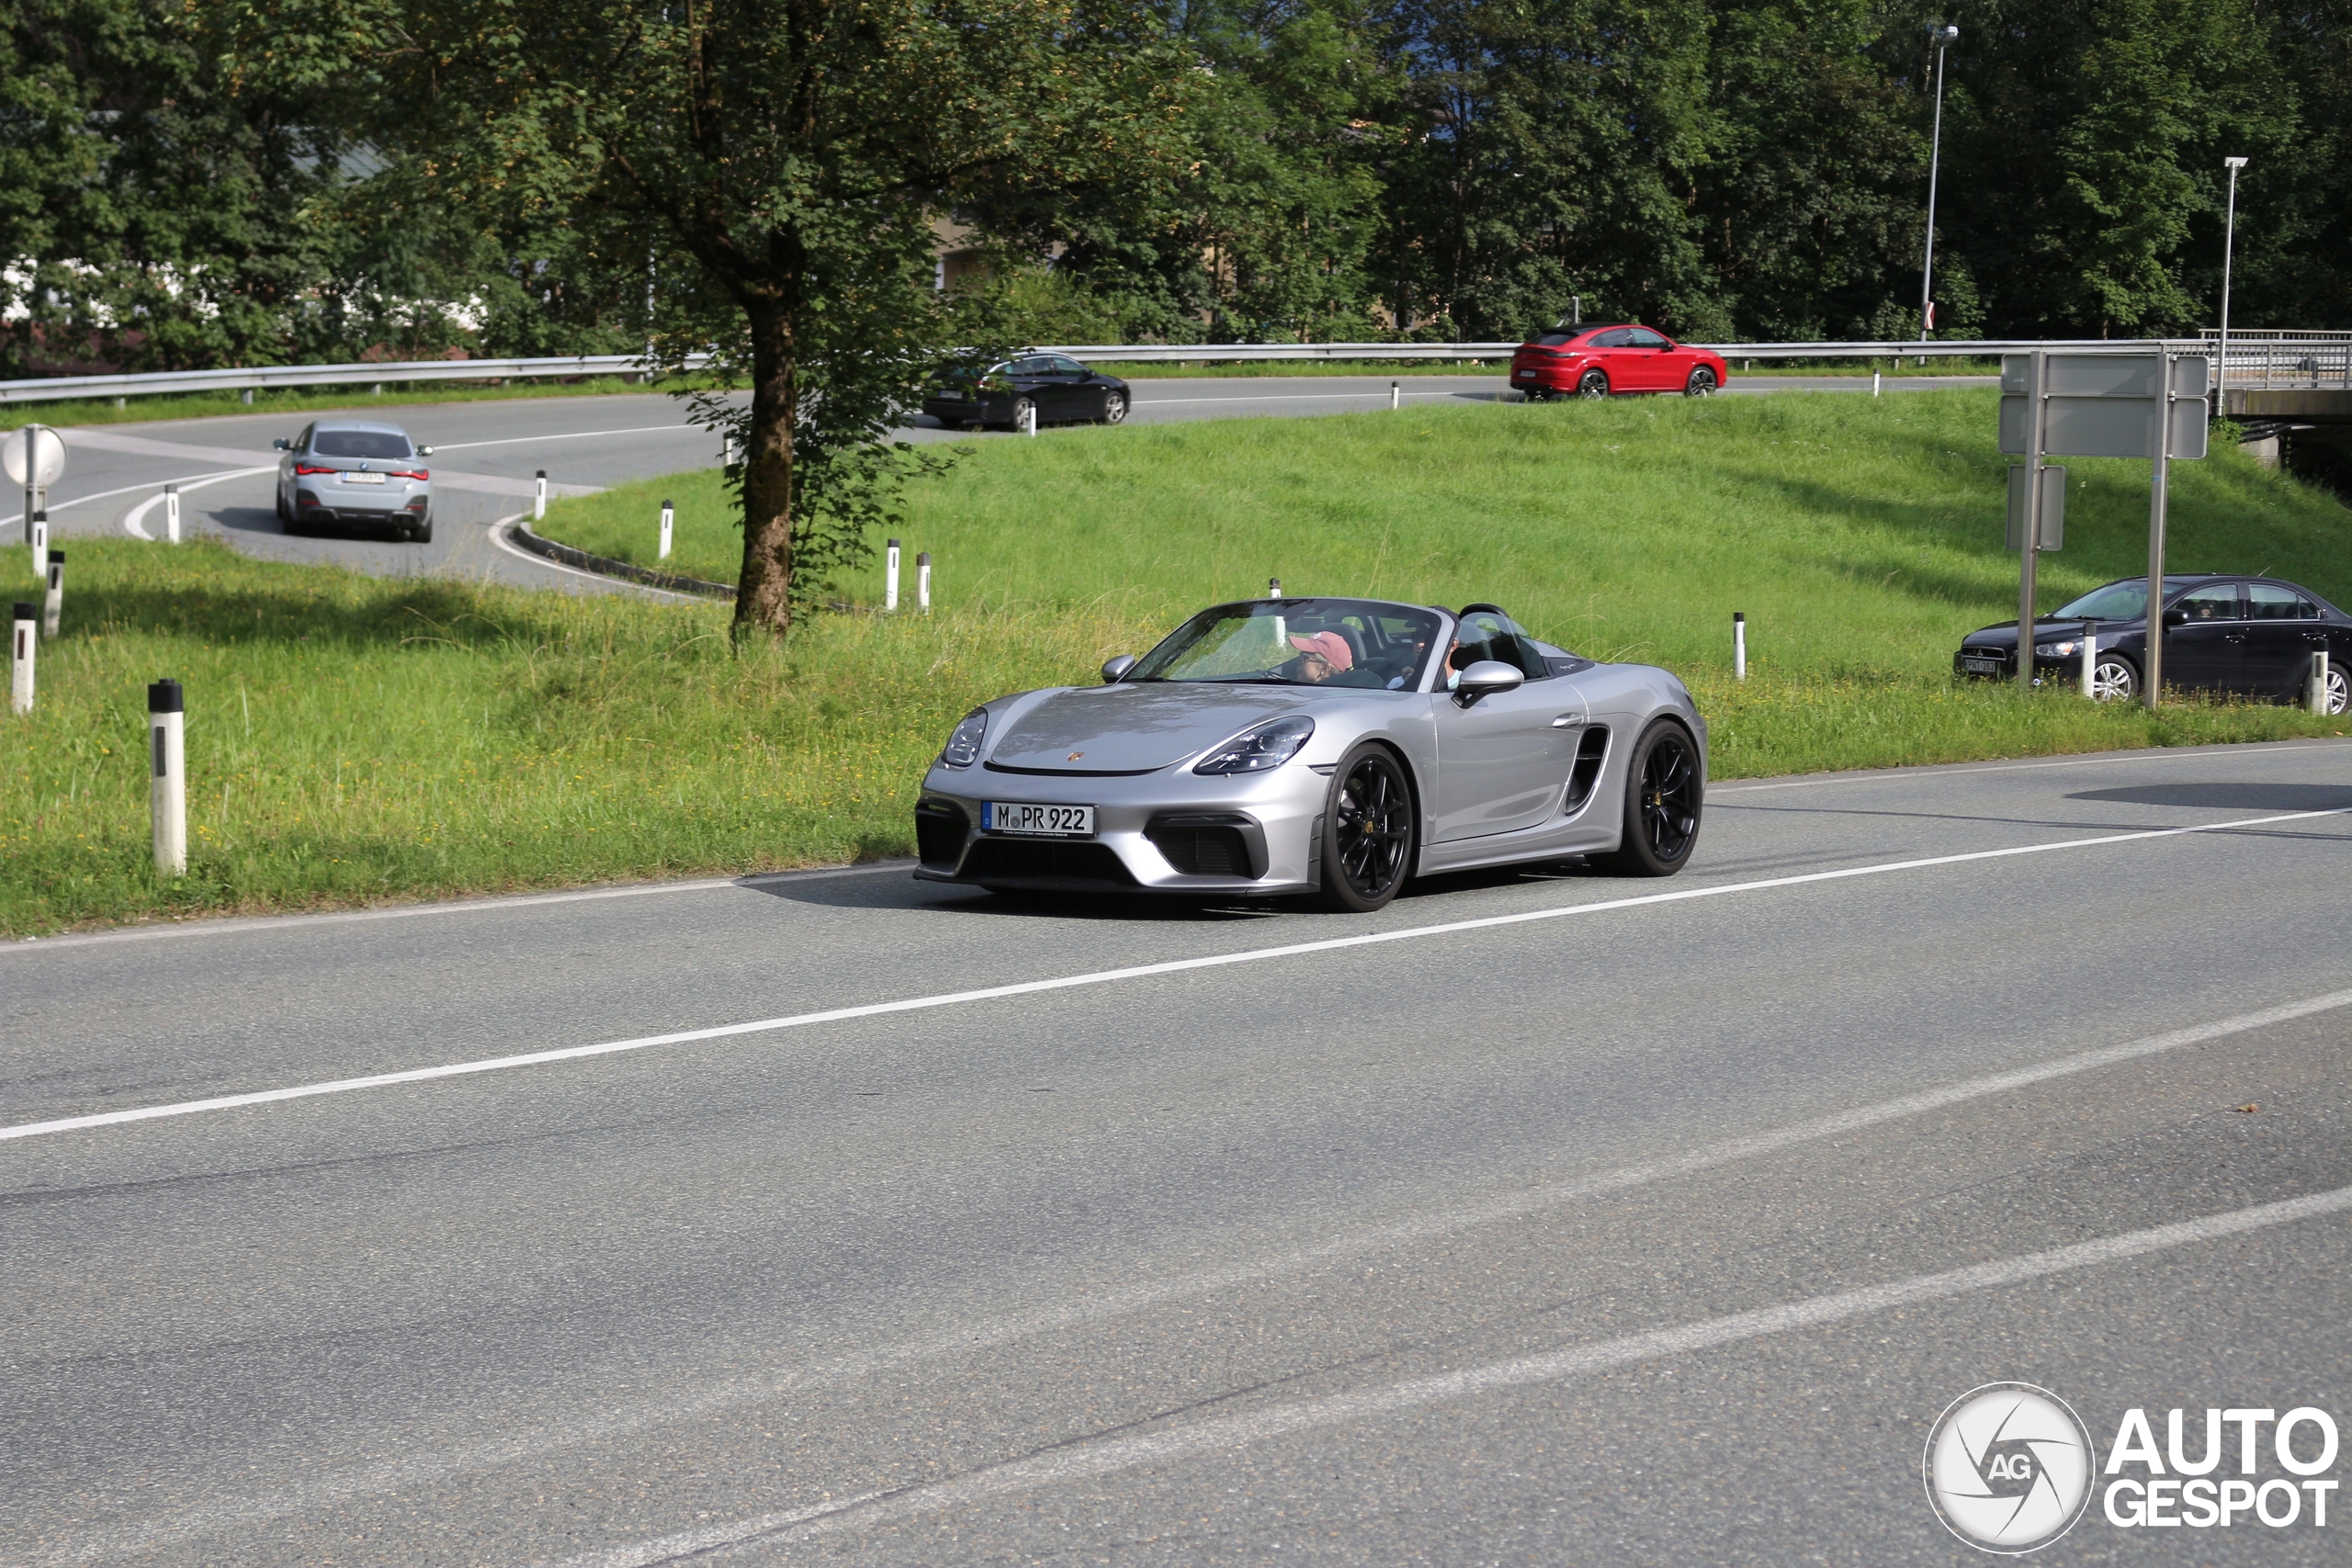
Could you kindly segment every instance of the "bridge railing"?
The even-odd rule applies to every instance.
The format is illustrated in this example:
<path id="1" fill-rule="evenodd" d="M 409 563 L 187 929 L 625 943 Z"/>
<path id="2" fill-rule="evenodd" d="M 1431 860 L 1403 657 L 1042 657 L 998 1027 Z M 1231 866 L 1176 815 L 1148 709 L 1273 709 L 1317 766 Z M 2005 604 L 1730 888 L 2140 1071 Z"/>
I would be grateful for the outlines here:
<path id="1" fill-rule="evenodd" d="M 548 379 L 644 373 L 646 362 L 636 355 L 600 355 L 234 367 L 175 372 L 47 378 L 0 381 L 0 404 L 328 386 L 371 387 L 433 382 Z M 1508 359 L 1519 344 L 1510 342 L 1390 343 L 1043 345 L 1045 350 L 1091 363 L 1370 362 L 1495 361 Z M 1730 343 L 1704 344 L 1737 367 L 1805 361 L 1894 359 L 1985 359 L 2040 349 L 2076 352 L 2213 352 L 2213 344 L 2203 337 L 2169 340 L 1939 340 L 1926 342 Z M 2233 334 L 2228 346 L 2231 385 L 2352 386 L 2352 333 Z M 687 369 L 700 369 L 711 356 L 695 354 L 684 362 Z"/>

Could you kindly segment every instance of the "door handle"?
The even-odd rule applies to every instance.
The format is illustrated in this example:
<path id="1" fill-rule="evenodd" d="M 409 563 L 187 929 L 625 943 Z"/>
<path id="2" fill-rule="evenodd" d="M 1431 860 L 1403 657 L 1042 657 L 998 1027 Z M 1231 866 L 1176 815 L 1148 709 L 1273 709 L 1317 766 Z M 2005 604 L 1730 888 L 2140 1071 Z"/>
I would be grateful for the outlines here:
<path id="1" fill-rule="evenodd" d="M 1551 728 L 1571 728 L 1582 727 L 1587 721 L 1582 715 L 1572 713 L 1560 715 L 1551 721 Z"/>

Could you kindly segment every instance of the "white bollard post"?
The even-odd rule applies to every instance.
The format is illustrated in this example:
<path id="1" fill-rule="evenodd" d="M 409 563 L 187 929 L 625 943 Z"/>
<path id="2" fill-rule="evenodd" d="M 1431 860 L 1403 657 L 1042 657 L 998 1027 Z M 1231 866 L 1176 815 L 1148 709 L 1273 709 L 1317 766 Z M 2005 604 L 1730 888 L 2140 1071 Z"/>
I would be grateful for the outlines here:
<path id="1" fill-rule="evenodd" d="M 920 611 L 926 615 L 931 612 L 931 593 L 932 558 L 930 553 L 926 551 L 917 554 L 917 601 Z"/>
<path id="2" fill-rule="evenodd" d="M 1734 652 L 1736 679 L 1743 681 L 1747 678 L 1747 669 L 1746 626 L 1744 613 L 1734 613 Z"/>
<path id="3" fill-rule="evenodd" d="M 899 604 L 901 553 L 900 541 L 896 538 L 888 538 L 886 543 L 885 612 L 895 612 Z"/>
<path id="4" fill-rule="evenodd" d="M 1281 580 L 1277 577 L 1269 579 L 1268 599 L 1279 600 L 1283 597 Z"/>
<path id="5" fill-rule="evenodd" d="M 34 511 L 30 542 L 32 559 L 37 563 L 44 559 L 48 548 L 49 525 L 46 511 L 44 507 Z"/>
<path id="6" fill-rule="evenodd" d="M 661 504 L 660 517 L 658 558 L 667 559 L 672 552 L 673 531 L 673 507 L 671 500 L 665 497 Z"/>
<path id="7" fill-rule="evenodd" d="M 155 868 L 168 877 L 185 874 L 187 862 L 185 809 L 186 798 L 183 689 L 178 680 L 166 678 L 149 686 L 151 785 L 151 806 Z"/>
<path id="8" fill-rule="evenodd" d="M 12 711 L 18 716 L 28 714 L 35 705 L 35 649 L 34 606 L 28 603 L 15 603 L 12 630 Z"/>
<path id="9" fill-rule="evenodd" d="M 1036 411 L 1033 403 L 1023 412 L 1023 434 L 1032 437 L 1036 436 L 1038 430 Z"/>
<path id="10" fill-rule="evenodd" d="M 722 449 L 722 467 L 732 468 L 737 463 L 735 440 L 730 434 L 723 437 Z"/>
<path id="11" fill-rule="evenodd" d="M 536 486 L 533 520 L 543 521 L 546 510 L 548 490 L 547 470 L 537 470 L 536 474 Z"/>
<path id="12" fill-rule="evenodd" d="M 164 489 L 164 502 L 166 535 L 167 541 L 175 545 L 181 541 L 181 503 L 176 483 L 167 483 Z"/>
<path id="13" fill-rule="evenodd" d="M 59 635 L 62 622 L 62 581 L 65 556 L 62 550 L 51 549 L 47 552 L 47 570 L 43 614 L 43 635 L 51 638 Z"/>
<path id="14" fill-rule="evenodd" d="M 1873 397 L 1881 396 L 1883 373 L 1874 367 L 1872 380 L 1872 389 Z"/>
<path id="15" fill-rule="evenodd" d="M 2328 694 L 2330 669 L 2330 654 L 2325 649 L 2320 649 L 2313 656 L 2309 699 L 2309 709 L 2312 714 L 2325 716 L 2328 712 Z"/>
<path id="16" fill-rule="evenodd" d="M 2081 695 L 2087 700 L 2096 700 L 2097 631 L 2086 624 L 2081 637 L 2082 649 Z"/>
<path id="17" fill-rule="evenodd" d="M 1391 395 L 1391 412 L 1401 410 L 1401 382 L 1392 381 Z"/>

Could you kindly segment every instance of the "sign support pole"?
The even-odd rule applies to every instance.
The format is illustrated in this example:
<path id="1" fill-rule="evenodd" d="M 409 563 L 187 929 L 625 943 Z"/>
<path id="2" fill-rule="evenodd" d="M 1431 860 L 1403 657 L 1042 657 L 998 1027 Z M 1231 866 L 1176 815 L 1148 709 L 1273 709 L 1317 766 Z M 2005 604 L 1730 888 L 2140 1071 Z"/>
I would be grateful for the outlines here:
<path id="1" fill-rule="evenodd" d="M 2021 691 L 2030 692 L 2034 684 L 2034 634 L 2039 544 L 2042 529 L 2042 482 L 2049 356 L 2046 351 L 2035 351 L 2032 356 L 2029 421 L 2030 432 L 2027 465 L 2027 504 L 2020 560 L 2020 602 L 2017 644 L 2017 678 Z"/>
<path id="2" fill-rule="evenodd" d="M 2162 598 L 2167 517 L 2168 468 L 2172 429 L 2172 404 L 2175 397 L 2173 359 L 2170 355 L 2160 355 L 2161 389 L 2154 405 L 2156 427 L 2151 446 L 2152 468 L 2145 649 L 2145 705 L 2152 710 L 2159 707 L 2163 682 L 2163 642 L 2165 632 Z"/>

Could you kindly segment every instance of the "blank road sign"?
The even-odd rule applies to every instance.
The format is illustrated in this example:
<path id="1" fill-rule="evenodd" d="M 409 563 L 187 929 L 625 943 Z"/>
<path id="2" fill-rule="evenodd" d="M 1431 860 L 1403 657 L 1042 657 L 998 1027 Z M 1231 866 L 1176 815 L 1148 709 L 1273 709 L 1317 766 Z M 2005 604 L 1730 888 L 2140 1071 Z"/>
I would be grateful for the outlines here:
<path id="1" fill-rule="evenodd" d="M 2157 355 L 2050 354 L 2046 359 L 2048 381 L 2043 449 L 2047 455 L 2151 458 L 2165 359 Z M 2196 460 L 2207 456 L 2209 361 L 2199 355 L 2173 359 L 2171 457 Z M 2004 355 L 2000 418 L 2000 451 L 2009 455 L 2027 455 L 2030 443 L 2032 356 Z"/>

